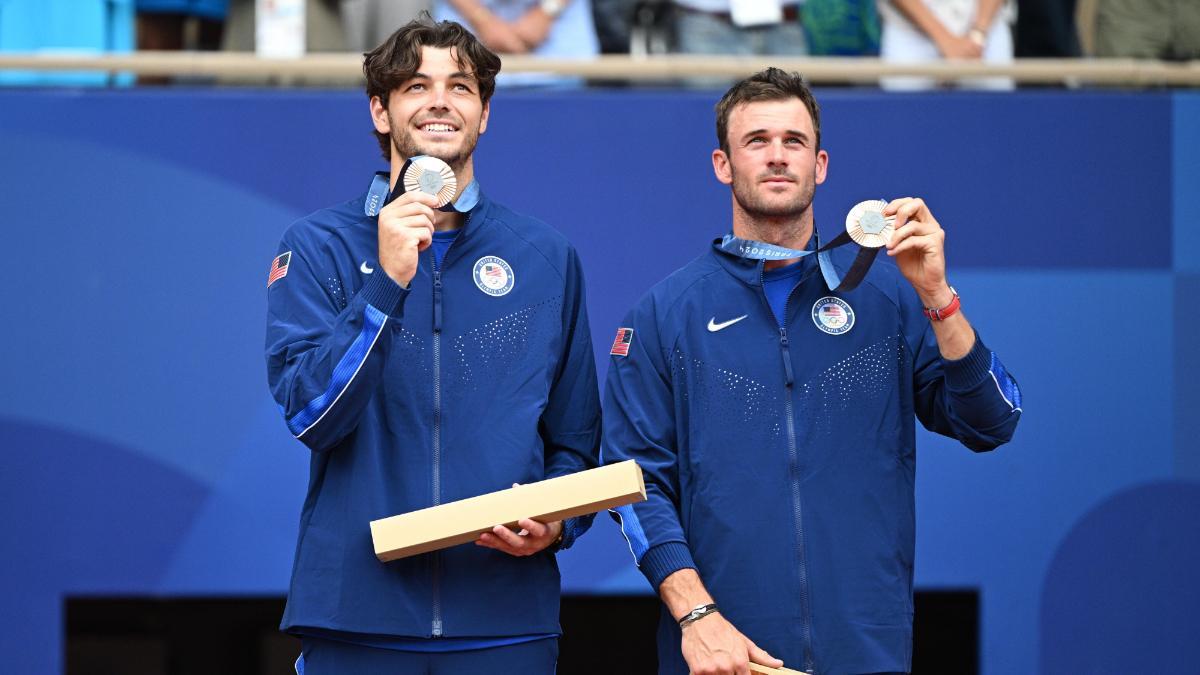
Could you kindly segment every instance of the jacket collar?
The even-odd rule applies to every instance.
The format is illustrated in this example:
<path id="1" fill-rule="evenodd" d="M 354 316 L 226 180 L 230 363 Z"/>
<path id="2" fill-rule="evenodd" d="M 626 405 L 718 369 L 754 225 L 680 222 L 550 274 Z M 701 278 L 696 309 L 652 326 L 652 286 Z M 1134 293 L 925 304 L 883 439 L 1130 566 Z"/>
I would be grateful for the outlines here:
<path id="1" fill-rule="evenodd" d="M 745 258 L 733 253 L 722 250 L 720 246 L 724 238 L 718 237 L 711 242 L 711 253 L 722 267 L 734 277 L 751 286 L 761 286 L 763 277 L 765 261 Z M 820 238 L 814 224 L 814 233 L 806 248 L 814 250 L 820 247 Z M 811 270 L 805 274 L 806 278 L 811 274 Z"/>

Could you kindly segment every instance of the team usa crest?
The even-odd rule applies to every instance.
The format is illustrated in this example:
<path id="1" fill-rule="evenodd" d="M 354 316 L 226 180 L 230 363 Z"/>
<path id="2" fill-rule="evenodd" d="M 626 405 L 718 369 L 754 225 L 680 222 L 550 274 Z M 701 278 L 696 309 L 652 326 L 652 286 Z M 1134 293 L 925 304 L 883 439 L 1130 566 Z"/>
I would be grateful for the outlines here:
<path id="1" fill-rule="evenodd" d="M 506 261 L 496 256 L 484 256 L 475 263 L 473 270 L 474 282 L 480 290 L 489 295 L 497 297 L 506 295 L 512 290 L 515 280 L 512 268 Z"/>
<path id="2" fill-rule="evenodd" d="M 812 318 L 815 325 L 822 331 L 831 335 L 838 335 L 843 334 L 851 330 L 855 322 L 855 313 L 848 303 L 839 298 L 831 296 L 827 296 L 815 301 L 812 310 Z"/>

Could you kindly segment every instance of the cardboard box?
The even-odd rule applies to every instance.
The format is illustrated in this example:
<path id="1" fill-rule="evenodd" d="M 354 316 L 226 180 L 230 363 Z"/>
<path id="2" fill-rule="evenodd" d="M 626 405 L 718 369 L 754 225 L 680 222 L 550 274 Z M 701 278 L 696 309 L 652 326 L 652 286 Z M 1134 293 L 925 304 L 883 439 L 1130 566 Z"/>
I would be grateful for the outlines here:
<path id="1" fill-rule="evenodd" d="M 499 524 L 515 529 L 518 519 L 527 518 L 548 522 L 574 517 L 645 500 L 646 496 L 641 469 L 633 459 L 623 462 L 542 481 L 374 521 L 370 525 L 376 557 L 385 562 L 473 541 Z"/>
<path id="2" fill-rule="evenodd" d="M 774 668 L 750 662 L 750 672 L 765 675 L 808 675 L 807 671 L 798 671 L 786 668 Z"/>

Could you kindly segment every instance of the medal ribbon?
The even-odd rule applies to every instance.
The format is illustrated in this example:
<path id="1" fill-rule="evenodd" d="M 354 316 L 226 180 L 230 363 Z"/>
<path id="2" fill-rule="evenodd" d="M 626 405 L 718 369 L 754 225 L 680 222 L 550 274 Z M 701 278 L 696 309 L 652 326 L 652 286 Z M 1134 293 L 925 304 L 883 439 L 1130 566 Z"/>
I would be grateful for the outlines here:
<path id="1" fill-rule="evenodd" d="M 719 250 L 745 259 L 756 260 L 783 260 L 804 257 L 815 253 L 825 282 L 830 291 L 848 292 L 856 288 L 862 281 L 880 249 L 861 247 L 845 277 L 841 277 L 833 264 L 829 251 L 842 245 L 854 243 L 848 232 L 844 231 L 824 246 L 820 246 L 819 237 L 814 228 L 814 236 L 819 247 L 815 250 L 798 250 L 758 241 L 740 238 L 732 234 L 725 235 L 715 246 Z"/>

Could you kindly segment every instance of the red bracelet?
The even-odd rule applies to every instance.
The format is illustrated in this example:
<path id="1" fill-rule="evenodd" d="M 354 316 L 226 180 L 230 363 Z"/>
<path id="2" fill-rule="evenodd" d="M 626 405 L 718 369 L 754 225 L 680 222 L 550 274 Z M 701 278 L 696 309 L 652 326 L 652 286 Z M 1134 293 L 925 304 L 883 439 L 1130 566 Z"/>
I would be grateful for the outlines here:
<path id="1" fill-rule="evenodd" d="M 937 321 L 942 321 L 958 312 L 961 307 L 961 303 L 958 292 L 952 287 L 950 287 L 953 297 L 949 304 L 941 308 L 924 308 L 923 312 L 930 320 Z"/>

